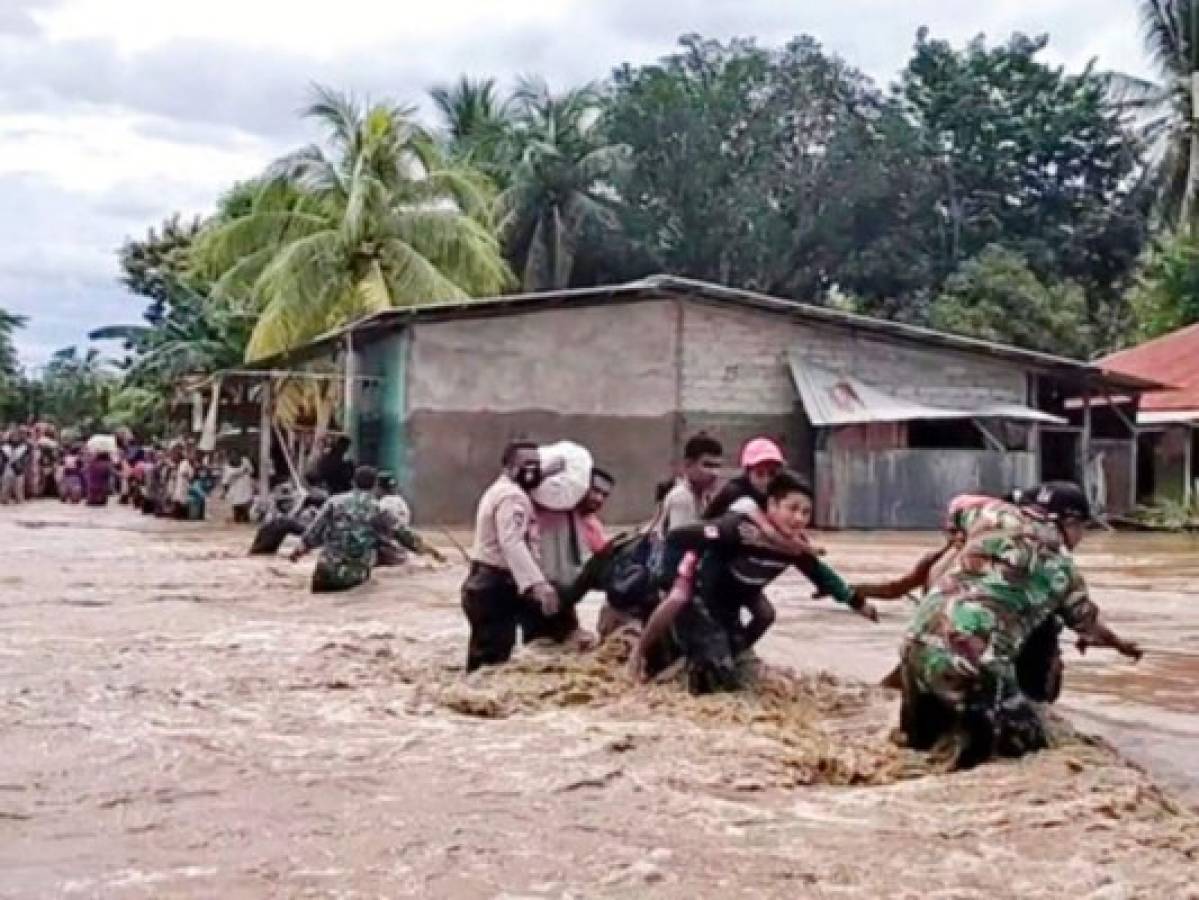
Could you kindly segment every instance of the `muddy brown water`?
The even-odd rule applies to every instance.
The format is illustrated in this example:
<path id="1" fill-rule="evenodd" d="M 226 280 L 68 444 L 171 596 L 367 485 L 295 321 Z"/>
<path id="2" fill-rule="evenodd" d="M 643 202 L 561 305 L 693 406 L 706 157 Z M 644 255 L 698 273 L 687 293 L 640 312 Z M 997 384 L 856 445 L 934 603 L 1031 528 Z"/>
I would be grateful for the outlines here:
<path id="1" fill-rule="evenodd" d="M 367 587 L 340 597 L 314 597 L 305 591 L 310 564 L 246 558 L 247 530 L 146 520 L 125 509 L 88 510 L 44 502 L 0 510 L 0 896 L 163 897 L 776 897 L 1194 897 L 1199 866 L 1199 668 L 1198 541 L 1149 535 L 1093 536 L 1080 556 L 1094 593 L 1113 625 L 1144 642 L 1149 654 L 1135 667 L 1102 650 L 1080 657 L 1072 648 L 1054 750 L 956 775 L 888 743 L 895 698 L 872 684 L 890 668 L 910 605 L 887 604 L 876 627 L 809 595 L 801 581 L 788 577 L 771 590 L 781 615 L 759 654 L 770 665 L 756 692 L 738 697 L 689 698 L 672 683 L 633 688 L 624 681 L 617 644 L 583 657 L 533 647 L 504 670 L 462 676 L 464 632 L 456 596 L 462 565 L 384 571 Z M 848 576 L 874 576 L 903 569 L 935 536 L 911 534 L 821 535 L 831 561 Z"/>

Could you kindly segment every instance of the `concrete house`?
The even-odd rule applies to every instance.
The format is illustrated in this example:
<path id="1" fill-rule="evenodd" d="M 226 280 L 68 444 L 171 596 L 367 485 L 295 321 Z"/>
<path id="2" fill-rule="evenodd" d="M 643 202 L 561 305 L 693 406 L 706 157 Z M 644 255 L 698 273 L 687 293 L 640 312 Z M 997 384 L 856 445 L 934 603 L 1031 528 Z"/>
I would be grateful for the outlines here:
<path id="1" fill-rule="evenodd" d="M 364 318 L 293 352 L 258 364 L 264 371 L 333 356 L 347 376 L 348 422 L 360 460 L 396 470 L 420 520 L 469 523 L 479 493 L 494 476 L 503 443 L 514 437 L 579 440 L 619 479 L 608 517 L 617 522 L 649 517 L 655 483 L 666 477 L 687 436 L 702 429 L 722 440 L 732 465 L 742 441 L 762 433 L 779 439 L 791 461 L 816 485 L 818 525 L 834 527 L 936 527 L 948 499 L 964 490 L 1002 491 L 1047 477 L 1083 477 L 1092 453 L 1091 409 L 1067 410 L 1066 399 L 1119 393 L 1125 399 L 1160 385 L 1144 377 L 1113 374 L 1090 364 L 680 278 L 659 276 L 628 284 L 390 310 Z M 1132 432 L 1105 436 L 1110 480 L 1131 484 Z M 1113 492 L 1118 508 L 1132 502 L 1129 490 Z"/>

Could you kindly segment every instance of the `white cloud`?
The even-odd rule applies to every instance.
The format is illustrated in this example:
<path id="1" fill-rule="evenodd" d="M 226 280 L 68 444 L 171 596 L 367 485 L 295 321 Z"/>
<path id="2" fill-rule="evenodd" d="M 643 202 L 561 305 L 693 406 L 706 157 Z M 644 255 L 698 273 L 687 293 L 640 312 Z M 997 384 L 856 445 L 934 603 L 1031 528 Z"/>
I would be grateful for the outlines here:
<path id="1" fill-rule="evenodd" d="M 585 3 L 508 0 L 504 2 L 449 0 L 416 8 L 406 3 L 380 3 L 375 0 L 339 0 L 334 5 L 322 0 L 207 0 L 203 3 L 163 2 L 159 0 L 78 0 L 36 15 L 48 35 L 57 40 L 113 37 L 124 52 L 139 52 L 183 38 L 215 41 L 230 45 L 297 52 L 315 60 L 336 58 L 398 40 L 413 48 L 429 42 L 452 42 L 464 35 L 481 35 L 533 27 L 566 28 Z"/>
<path id="2" fill-rule="evenodd" d="M 253 175 L 273 156 L 313 136 L 296 116 L 313 81 L 408 102 L 421 102 L 429 85 L 466 73 L 510 79 L 523 72 L 540 72 L 557 86 L 604 78 L 622 61 L 647 62 L 673 49 L 680 34 L 697 32 L 709 37 L 755 36 L 768 46 L 807 32 L 882 83 L 889 81 L 907 58 L 918 27 L 958 44 L 981 32 L 998 41 L 1014 30 L 1053 36 L 1047 58 L 1076 69 L 1097 55 L 1100 67 L 1145 74 L 1133 2 L 1097 0 L 1081 8 L 1078 0 L 994 0 L 983 5 L 950 0 L 845 0 L 833 4 L 786 0 L 527 0 L 445 0 L 421 7 L 370 0 L 223 0 L 0 0 L 0 305 L 33 316 L 20 347 L 31 360 L 74 341 L 101 323 L 136 320 L 142 304 L 118 286 L 115 250 L 126 236 L 140 233 L 172 212 L 206 212 L 231 181 Z"/>
<path id="3" fill-rule="evenodd" d="M 8 115 L 0 118 L 0 175 L 18 173 L 42 173 L 65 189 L 91 195 L 99 194 L 123 182 L 173 182 L 207 207 L 212 190 L 255 173 L 271 156 L 272 146 L 241 134 L 223 141 L 181 140 L 155 136 L 151 129 L 154 119 L 129 115 L 116 116 L 93 112 L 63 117 L 39 114 Z M 177 198 L 178 189 L 169 193 Z"/>

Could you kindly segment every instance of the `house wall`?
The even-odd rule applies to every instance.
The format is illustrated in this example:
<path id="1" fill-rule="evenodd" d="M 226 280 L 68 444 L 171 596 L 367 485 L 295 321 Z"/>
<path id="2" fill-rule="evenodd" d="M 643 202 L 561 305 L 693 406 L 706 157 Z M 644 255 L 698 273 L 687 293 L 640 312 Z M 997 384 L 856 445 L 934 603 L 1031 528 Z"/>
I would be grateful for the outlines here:
<path id="1" fill-rule="evenodd" d="M 989 402 L 1028 402 L 1028 372 L 1010 363 L 930 348 L 912 347 L 838 329 L 782 321 L 749 311 L 693 303 L 682 306 L 682 402 L 684 434 L 705 428 L 723 441 L 730 458 L 749 437 L 765 434 L 780 440 L 787 456 L 812 478 L 817 492 L 816 523 L 831 527 L 938 527 L 946 502 L 959 492 L 978 489 L 1000 491 L 1035 480 L 1035 457 L 1031 454 L 1002 454 L 981 450 L 909 450 L 902 447 L 903 426 L 877 425 L 830 430 L 826 448 L 814 454 L 814 431 L 807 425 L 789 369 L 789 350 L 798 349 L 809 362 L 833 371 L 843 371 L 896 396 L 935 405 L 953 406 Z"/>
<path id="2" fill-rule="evenodd" d="M 823 526 L 837 528 L 918 528 L 935 529 L 942 526 L 948 503 L 962 492 L 1002 493 L 1013 486 L 1035 482 L 1035 454 L 1024 452 L 1003 454 L 993 451 L 899 449 L 868 452 L 827 451 L 818 454 L 817 511 Z"/>
<path id="3" fill-rule="evenodd" d="M 613 473 L 618 482 L 605 516 L 612 521 L 635 521 L 652 512 L 654 482 L 664 477 L 673 454 L 678 398 L 677 361 L 677 303 L 665 301 L 563 310 L 540 311 L 502 317 L 420 324 L 412 327 L 403 429 L 410 471 L 420 472 L 406 484 L 416 517 L 425 521 L 464 523 L 472 520 L 478 497 L 498 472 L 502 448 L 509 439 L 525 437 L 546 443 L 568 438 L 589 447 L 599 464 Z"/>
<path id="4" fill-rule="evenodd" d="M 415 324 L 363 353 L 361 368 L 383 377 L 377 445 L 378 464 L 397 470 L 419 521 L 469 523 L 479 496 L 497 472 L 502 445 L 519 436 L 546 442 L 567 438 L 584 443 L 619 482 L 606 514 L 610 521 L 637 521 L 650 515 L 654 484 L 664 476 L 687 436 L 702 428 L 721 439 L 731 460 L 744 440 L 763 433 L 778 437 L 792 460 L 814 478 L 822 524 L 856 527 L 935 527 L 947 498 L 962 490 L 1003 489 L 1033 480 L 1026 454 L 1016 456 L 964 450 L 914 450 L 873 442 L 816 454 L 816 432 L 806 420 L 789 372 L 788 350 L 798 347 L 814 364 L 846 372 L 899 396 L 945 405 L 990 401 L 1026 402 L 1028 377 L 1018 365 L 958 353 L 902 345 L 835 329 L 783 321 L 773 316 L 690 301 L 665 300 Z"/>
<path id="5" fill-rule="evenodd" d="M 1155 499 L 1181 502 L 1186 496 L 1188 452 L 1188 445 L 1191 440 L 1191 427 L 1186 425 L 1170 425 L 1163 429 L 1161 439 L 1156 448 L 1154 462 L 1155 467 L 1156 495 Z"/>
<path id="6" fill-rule="evenodd" d="M 411 338 L 410 332 L 403 330 L 391 333 L 356 352 L 355 368 L 358 374 L 378 378 L 377 382 L 359 384 L 355 389 L 356 424 L 354 457 L 362 462 L 394 473 L 406 494 L 411 487 L 411 474 L 405 430 L 407 357 Z"/>
<path id="7" fill-rule="evenodd" d="M 1092 454 L 1103 453 L 1102 466 L 1106 489 L 1106 501 L 1105 514 L 1111 516 L 1121 516 L 1131 511 L 1133 504 L 1132 489 L 1133 467 L 1133 444 L 1131 440 L 1095 439 L 1090 444 Z"/>
<path id="8" fill-rule="evenodd" d="M 900 397 L 934 405 L 951 406 L 987 401 L 1027 403 L 1028 379 L 1025 370 L 1011 363 L 931 348 L 912 347 L 841 329 L 789 322 L 743 309 L 727 309 L 691 302 L 683 306 L 683 377 L 682 406 L 689 417 L 707 414 L 786 415 L 797 398 L 788 365 L 788 351 L 795 347 L 813 364 L 834 371 L 846 371 L 865 382 Z"/>

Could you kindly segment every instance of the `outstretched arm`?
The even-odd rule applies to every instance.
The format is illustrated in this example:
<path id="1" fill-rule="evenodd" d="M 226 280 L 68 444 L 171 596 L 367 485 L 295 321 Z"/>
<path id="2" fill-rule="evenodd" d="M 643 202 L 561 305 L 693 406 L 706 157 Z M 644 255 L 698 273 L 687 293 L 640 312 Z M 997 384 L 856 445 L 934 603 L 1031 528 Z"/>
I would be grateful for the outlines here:
<path id="1" fill-rule="evenodd" d="M 1114 649 L 1122 655 L 1139 662 L 1143 655 L 1143 651 L 1137 643 L 1121 637 L 1100 620 L 1096 621 L 1084 630 L 1079 630 L 1076 645 L 1080 653 L 1085 653 L 1089 647 L 1106 647 Z"/>
<path id="2" fill-rule="evenodd" d="M 393 538 L 402 546 L 412 552 L 422 555 L 430 556 L 439 562 L 445 562 L 445 556 L 435 547 L 427 542 L 421 535 L 404 525 L 400 524 L 390 515 L 384 513 L 383 522 L 383 528 L 377 529 L 381 540 L 388 540 Z"/>
<path id="3" fill-rule="evenodd" d="M 838 573 L 820 559 L 809 553 L 794 560 L 793 565 L 810 580 L 816 589 L 814 598 L 829 596 L 836 602 L 844 604 L 857 614 L 876 623 L 879 619 L 877 610 L 858 589 L 847 584 Z"/>
<path id="4" fill-rule="evenodd" d="M 927 587 L 932 569 L 957 545 L 951 539 L 942 548 L 924 554 L 912 570 L 899 578 L 889 581 L 858 583 L 854 585 L 855 589 L 865 597 L 886 600 L 900 600 L 913 591 Z"/>
<path id="5" fill-rule="evenodd" d="M 329 500 L 322 506 L 313 521 L 302 533 L 300 546 L 295 549 L 290 557 L 293 562 L 298 560 L 311 550 L 323 544 L 325 540 L 333 506 Z"/>
<path id="6" fill-rule="evenodd" d="M 1124 639 L 1107 626 L 1102 620 L 1099 608 L 1089 597 L 1084 579 L 1071 562 L 1069 566 L 1070 583 L 1068 591 L 1058 610 L 1066 625 L 1078 634 L 1077 647 L 1083 654 L 1089 646 L 1109 647 L 1134 660 L 1139 660 L 1143 655 L 1143 651 L 1135 642 Z"/>

